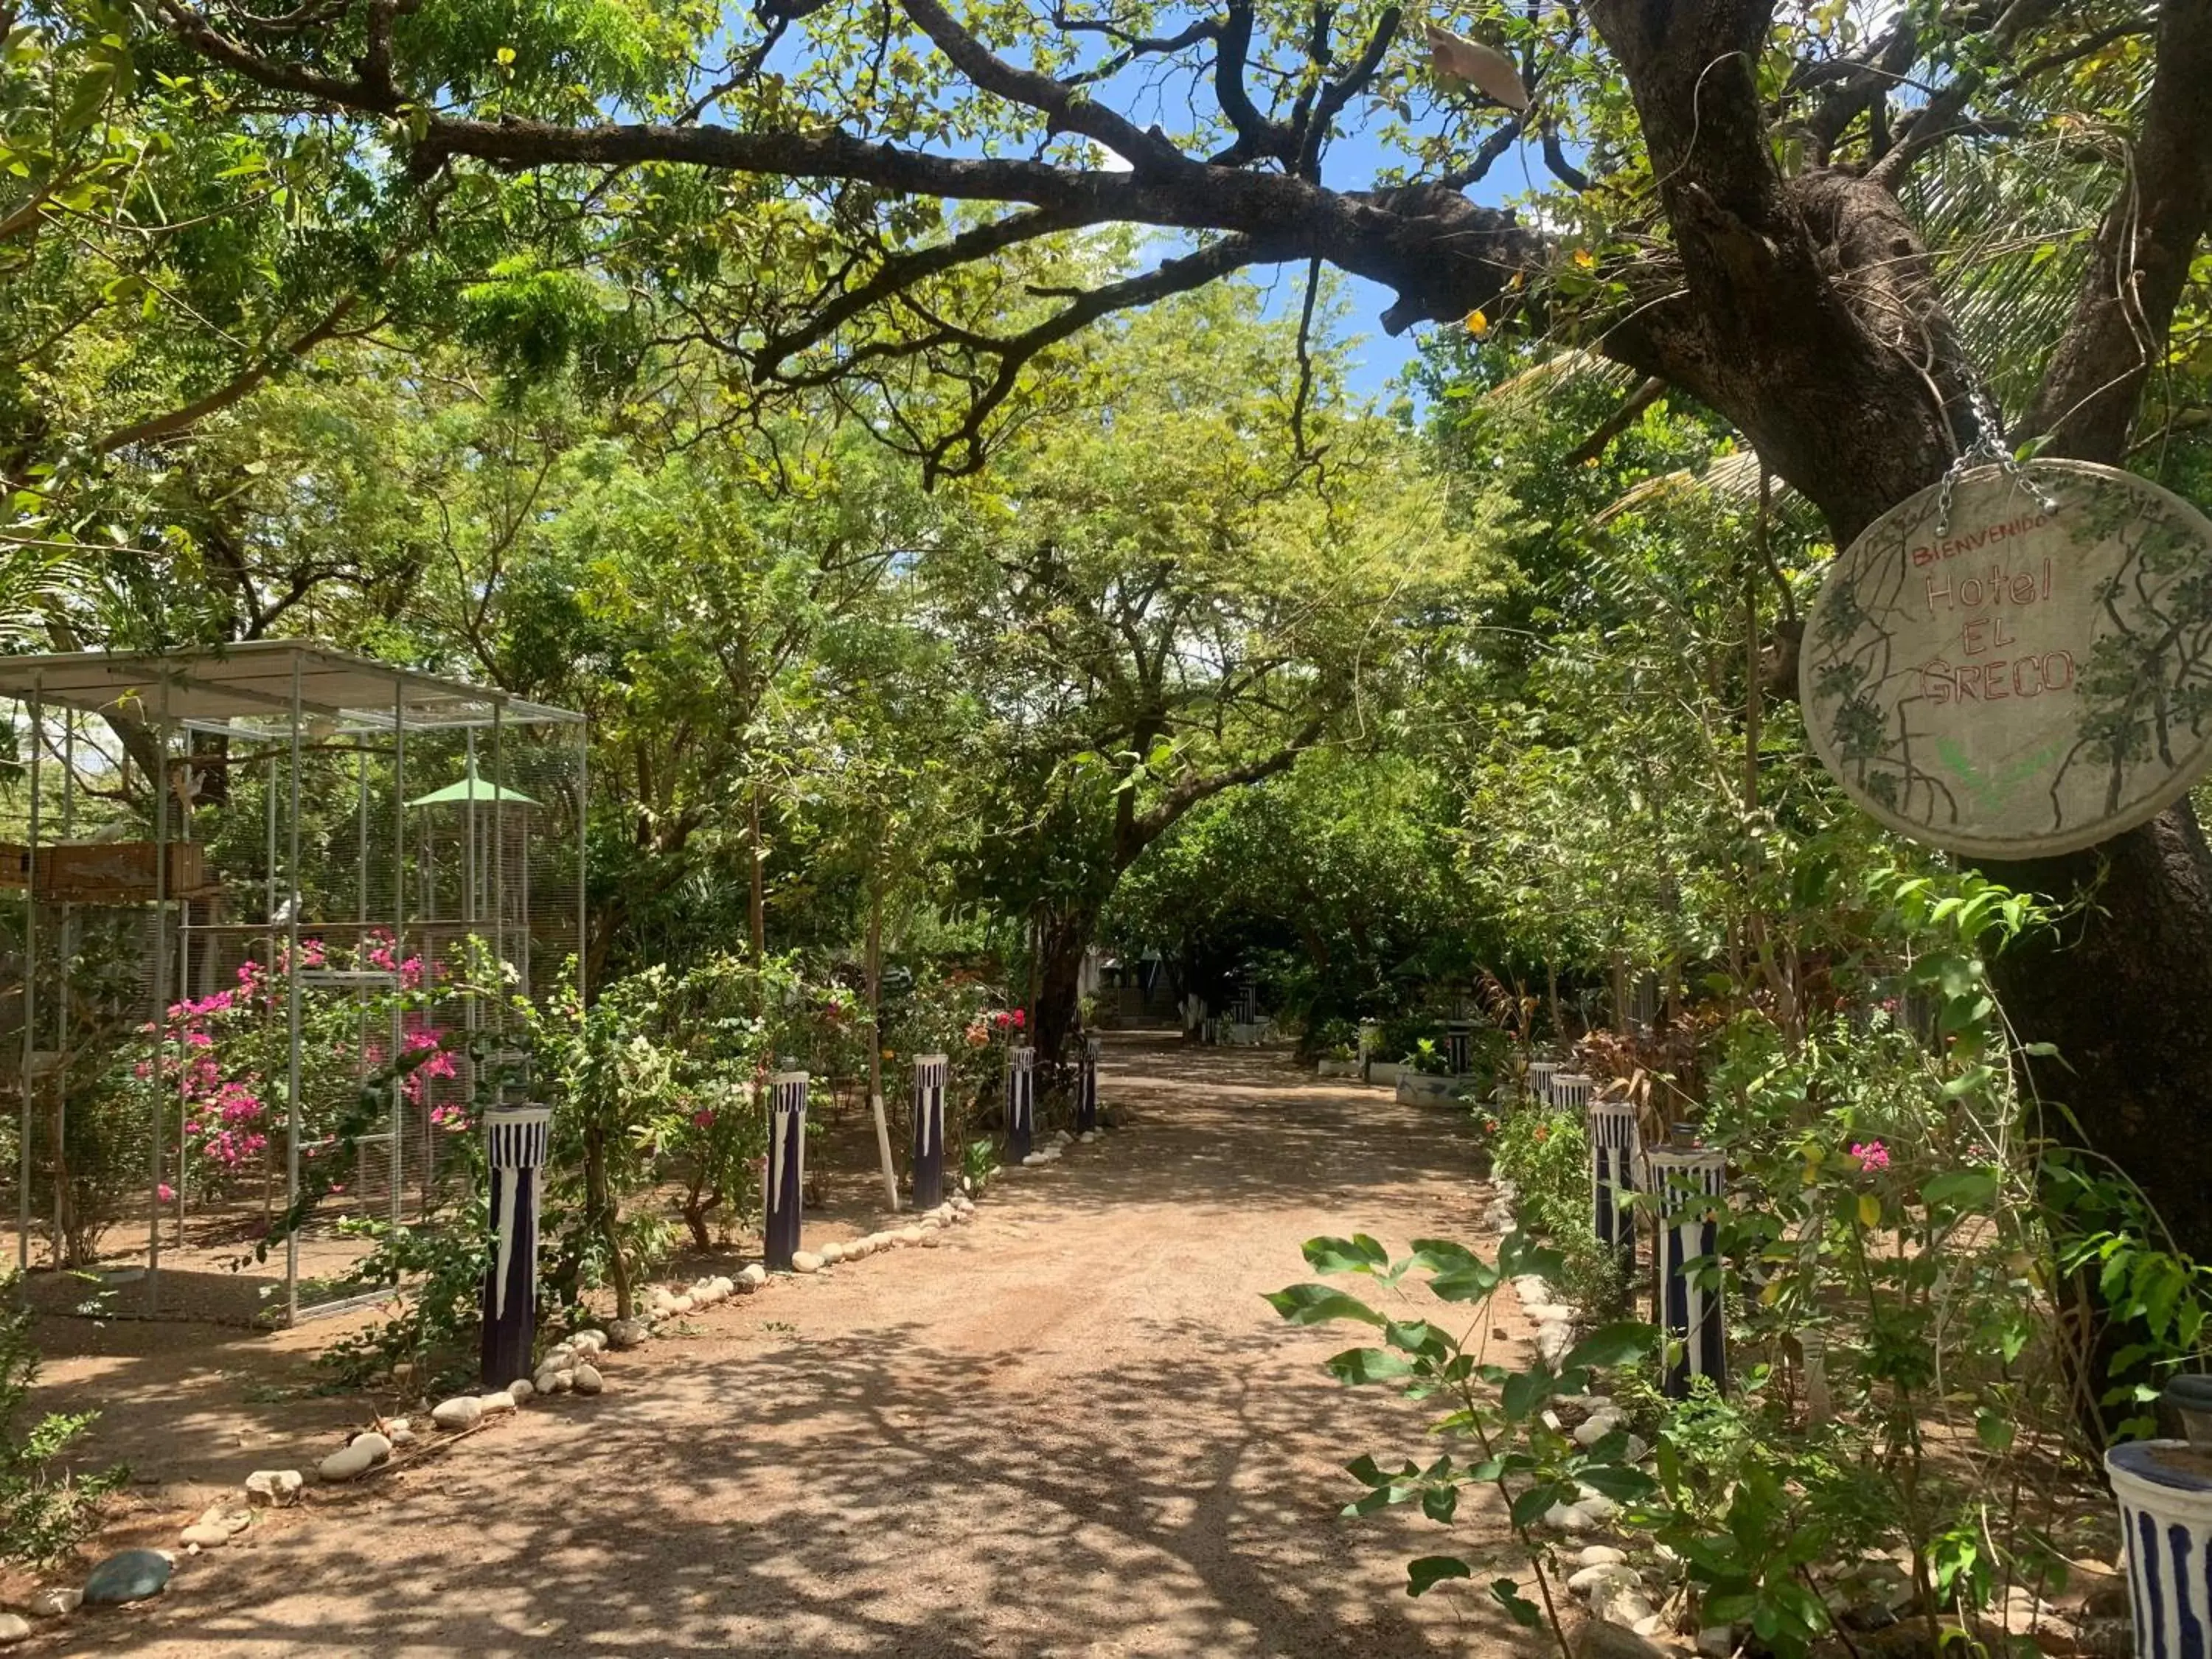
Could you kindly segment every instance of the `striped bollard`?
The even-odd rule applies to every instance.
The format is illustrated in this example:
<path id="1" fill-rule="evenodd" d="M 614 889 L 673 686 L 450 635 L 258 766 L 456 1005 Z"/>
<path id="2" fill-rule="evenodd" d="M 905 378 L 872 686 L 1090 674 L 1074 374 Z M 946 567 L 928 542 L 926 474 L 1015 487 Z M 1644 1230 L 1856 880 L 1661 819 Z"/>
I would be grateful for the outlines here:
<path id="1" fill-rule="evenodd" d="M 1079 1135 L 1095 1132 L 1098 1126 L 1097 1070 L 1103 1046 L 1101 1039 L 1091 1037 L 1084 1040 L 1078 1084 L 1075 1120 L 1076 1132 Z"/>
<path id="2" fill-rule="evenodd" d="M 1537 1103 L 1547 1105 L 1551 1103 L 1551 1080 L 1562 1068 L 1559 1063 L 1547 1060 L 1531 1060 L 1527 1067 L 1526 1087 L 1530 1097 Z"/>
<path id="3" fill-rule="evenodd" d="M 800 1071 L 774 1074 L 770 1080 L 769 1141 L 765 1181 L 763 1241 L 764 1266 L 771 1271 L 790 1272 L 801 1240 L 805 1129 L 810 1073 Z"/>
<path id="4" fill-rule="evenodd" d="M 541 1173 L 547 1158 L 550 1111 L 545 1106 L 526 1105 L 489 1107 L 485 1115 L 494 1253 L 484 1279 L 482 1301 L 481 1381 L 486 1390 L 501 1389 L 516 1378 L 531 1376 L 534 1346 Z"/>
<path id="5" fill-rule="evenodd" d="M 944 1201 L 945 1101 L 949 1062 L 945 1054 L 919 1055 L 915 1063 L 911 1169 L 913 1203 L 916 1210 L 931 1210 Z"/>
<path id="6" fill-rule="evenodd" d="M 1724 1298 L 1710 1270 L 1700 1275 L 1689 1264 L 1717 1255 L 1717 1205 L 1726 1188 L 1726 1156 L 1722 1149 L 1672 1146 L 1647 1150 L 1644 1155 L 1645 1187 L 1659 1197 L 1657 1317 L 1662 1337 L 1662 1392 L 1669 1398 L 1687 1398 L 1695 1378 L 1708 1377 L 1717 1390 L 1726 1389 Z"/>
<path id="7" fill-rule="evenodd" d="M 2106 1469 L 2118 1503 L 2123 1527 L 2136 1659 L 2195 1659 L 2212 1648 L 2212 1562 L 2208 1562 L 2207 1544 L 2212 1538 L 2212 1478 L 2179 1465 L 2173 1455 L 2189 1450 L 2185 1441 L 2155 1440 L 2121 1443 L 2106 1454 Z"/>
<path id="8" fill-rule="evenodd" d="M 1636 1220 L 1627 1198 L 1636 1191 L 1636 1161 L 1638 1151 L 1638 1120 L 1633 1104 L 1625 1100 L 1592 1102 L 1587 1109 L 1586 1131 L 1590 1152 L 1594 1233 L 1600 1245 L 1618 1261 L 1624 1280 L 1632 1276 L 1637 1262 Z"/>
<path id="9" fill-rule="evenodd" d="M 1033 1067 L 1035 1050 L 1028 1046 L 1009 1049 L 1005 1085 L 1005 1115 L 1009 1160 L 1018 1163 L 1032 1151 L 1034 1125 Z"/>
<path id="10" fill-rule="evenodd" d="M 1559 1110 L 1581 1115 L 1586 1112 L 1595 1093 L 1595 1079 L 1584 1074 L 1560 1072 L 1553 1074 L 1550 1080 L 1552 1104 Z"/>

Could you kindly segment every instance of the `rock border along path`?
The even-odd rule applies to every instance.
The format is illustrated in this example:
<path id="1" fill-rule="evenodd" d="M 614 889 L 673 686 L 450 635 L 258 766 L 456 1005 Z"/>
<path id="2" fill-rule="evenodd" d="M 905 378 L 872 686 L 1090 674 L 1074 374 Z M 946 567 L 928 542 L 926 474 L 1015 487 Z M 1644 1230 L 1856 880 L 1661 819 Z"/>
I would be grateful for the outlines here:
<path id="1" fill-rule="evenodd" d="M 397 1459 L 374 1480 L 309 1490 L 177 1572 L 161 1597 L 48 1626 L 24 1650 L 157 1656 L 756 1653 L 950 1655 L 1419 1655 L 1517 1649 L 1513 1635 L 1471 1601 L 1404 1596 L 1403 1560 L 1447 1547 L 1514 1571 L 1503 1525 L 1472 1502 L 1449 1534 L 1411 1515 L 1340 1522 L 1351 1456 L 1418 1451 L 1422 1414 L 1381 1392 L 1340 1389 L 1319 1368 L 1345 1335 L 1283 1327 L 1259 1294 L 1307 1276 L 1297 1246 L 1314 1234 L 1367 1231 L 1401 1249 L 1417 1234 L 1482 1239 L 1488 1195 L 1455 1114 L 1297 1074 L 1279 1054 L 1197 1050 L 1133 1034 L 1108 1041 L 1101 1093 L 1134 1118 L 1106 1145 L 1001 1177 L 970 1227 L 927 1230 L 933 1245 L 853 1269 L 849 1258 L 694 1310 L 641 1353 L 617 1355 L 605 1395 L 588 1402 L 535 1399 L 416 1468 Z"/>

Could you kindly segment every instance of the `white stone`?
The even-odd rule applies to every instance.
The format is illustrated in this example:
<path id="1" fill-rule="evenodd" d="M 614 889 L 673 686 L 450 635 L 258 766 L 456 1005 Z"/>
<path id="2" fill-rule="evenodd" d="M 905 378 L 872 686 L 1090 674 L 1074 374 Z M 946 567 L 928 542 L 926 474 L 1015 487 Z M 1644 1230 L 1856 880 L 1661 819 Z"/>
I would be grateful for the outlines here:
<path id="1" fill-rule="evenodd" d="M 46 1586 L 33 1591 L 26 1602 L 27 1610 L 33 1618 L 57 1618 L 65 1616 L 82 1605 L 83 1595 L 82 1589 L 71 1586 Z M 296 1471 L 286 1471 L 293 1475 L 297 1478 Z"/>
<path id="2" fill-rule="evenodd" d="M 244 1491 L 249 1503 L 264 1507 L 286 1507 L 297 1502 L 305 1482 L 298 1470 L 259 1470 L 250 1474 L 244 1484 Z"/>
<path id="3" fill-rule="evenodd" d="M 416 1444 L 419 1437 L 404 1419 L 388 1425 L 386 1431 L 394 1449 Z"/>
<path id="4" fill-rule="evenodd" d="M 1042 1152 L 1034 1152 L 1023 1158 L 1022 1167 L 1039 1167 L 1050 1161 Z"/>
<path id="5" fill-rule="evenodd" d="M 1063 1150 L 1059 1145 L 1048 1145 L 1034 1155 L 1046 1162 L 1059 1161 L 1063 1155 Z"/>
<path id="6" fill-rule="evenodd" d="M 610 1326 L 607 1332 L 610 1346 L 617 1349 L 631 1349 L 641 1346 L 651 1336 L 650 1328 L 647 1322 L 640 1319 L 616 1320 Z"/>
<path id="7" fill-rule="evenodd" d="M 738 1277 L 739 1280 L 748 1290 L 756 1289 L 764 1283 L 768 1275 L 765 1268 L 761 1263 L 750 1263 L 743 1268 Z"/>
<path id="8" fill-rule="evenodd" d="M 824 1244 L 818 1253 L 821 1262 L 824 1265 L 836 1265 L 847 1259 L 847 1249 L 842 1243 L 833 1241 Z"/>
<path id="9" fill-rule="evenodd" d="M 604 1390 L 604 1380 L 600 1372 L 594 1367 L 587 1364 L 577 1365 L 573 1375 L 572 1384 L 575 1392 L 582 1395 L 597 1395 Z"/>
<path id="10" fill-rule="evenodd" d="M 1607 1410 L 1597 1413 L 1588 1418 L 1571 1432 L 1576 1443 L 1586 1449 L 1592 1447 L 1623 1425 L 1625 1419 L 1619 1412 Z"/>
<path id="11" fill-rule="evenodd" d="M 1540 1524 L 1556 1530 L 1571 1533 L 1577 1533 L 1589 1529 L 1593 1523 L 1588 1515 L 1577 1506 L 1568 1504 L 1555 1504 L 1542 1516 Z"/>
<path id="12" fill-rule="evenodd" d="M 902 1243 L 913 1244 L 920 1243 L 924 1235 L 924 1230 L 918 1225 L 910 1225 L 900 1231 L 898 1237 Z"/>
<path id="13" fill-rule="evenodd" d="M 1705 1659 L 1729 1659 L 1737 1648 L 1733 1628 L 1728 1625 L 1704 1627 L 1696 1632 L 1694 1643 L 1697 1652 Z"/>
<path id="14" fill-rule="evenodd" d="M 485 1413 L 483 1401 L 473 1396 L 457 1396 L 441 1402 L 431 1412 L 432 1421 L 437 1427 L 451 1431 L 465 1431 L 476 1425 Z"/>
<path id="15" fill-rule="evenodd" d="M 1612 1519 L 1619 1513 L 1620 1506 L 1617 1502 L 1587 1485 L 1579 1486 L 1580 1495 L 1575 1501 L 1575 1506 L 1595 1522 L 1601 1522 Z"/>
<path id="16" fill-rule="evenodd" d="M 1655 1613 L 1636 1622 L 1632 1627 L 1637 1634 L 1649 1638 L 1656 1638 L 1671 1632 L 1671 1623 L 1663 1613 Z"/>
<path id="17" fill-rule="evenodd" d="M 1582 1549 L 1575 1559 L 1578 1565 L 1584 1568 L 1603 1565 L 1626 1564 L 1627 1558 L 1625 1552 L 1614 1547 L 1602 1544 L 1593 1544 Z"/>
<path id="18" fill-rule="evenodd" d="M 1082 1144 L 1091 1144 L 1097 1139 L 1097 1132 L 1094 1130 L 1085 1130 L 1078 1138 L 1079 1142 Z"/>
<path id="19" fill-rule="evenodd" d="M 736 1293 L 736 1282 L 726 1275 L 716 1275 L 708 1281 L 709 1287 L 717 1301 L 726 1300 Z"/>
<path id="20" fill-rule="evenodd" d="M 1055 1130 L 1054 1139 L 1054 1144 L 1063 1146 L 1073 1143 L 1074 1138 L 1065 1129 Z"/>
<path id="21" fill-rule="evenodd" d="M 824 1264 L 822 1257 L 816 1253 L 801 1250 L 794 1253 L 792 1264 L 793 1271 L 800 1274 L 812 1274 L 817 1273 Z"/>
<path id="22" fill-rule="evenodd" d="M 1524 1311 L 1532 1321 L 1540 1325 L 1571 1320 L 1573 1312 L 1571 1308 L 1552 1303 L 1539 1303 L 1533 1304 L 1524 1304 Z"/>
<path id="23" fill-rule="evenodd" d="M 558 1345 L 549 1350 L 540 1361 L 540 1369 L 565 1369 L 574 1364 L 579 1357 L 578 1352 L 567 1343 Z"/>
<path id="24" fill-rule="evenodd" d="M 484 1415 L 494 1415 L 514 1412 L 518 1402 L 510 1390 L 490 1392 L 477 1398 Z"/>
<path id="25" fill-rule="evenodd" d="M 326 1482 L 341 1482 L 353 1480 L 367 1471 L 376 1461 L 368 1449 L 351 1445 L 326 1457 L 318 1465 L 317 1478 Z"/>
<path id="26" fill-rule="evenodd" d="M 1592 1616 L 1632 1630 L 1640 1622 L 1652 1617 L 1655 1611 L 1642 1589 L 1641 1583 L 1632 1578 L 1627 1583 L 1609 1580 L 1593 1587 L 1590 1595 Z"/>
<path id="27" fill-rule="evenodd" d="M 688 1294 L 677 1296 L 670 1305 L 672 1312 L 678 1316 L 685 1315 L 694 1310 L 695 1305 L 693 1299 Z"/>
<path id="28" fill-rule="evenodd" d="M 0 1613 L 0 1646 L 12 1645 L 28 1638 L 33 1632 L 33 1627 L 27 1620 L 21 1615 L 11 1613 Z"/>
<path id="29" fill-rule="evenodd" d="M 1650 1445 L 1641 1437 L 1632 1433 L 1628 1436 L 1623 1455 L 1623 1461 L 1632 1464 L 1642 1462 L 1650 1454 Z"/>
<path id="30" fill-rule="evenodd" d="M 191 1548 L 209 1549 L 225 1547 L 232 1534 L 228 1528 L 218 1522 L 213 1522 L 202 1520 L 185 1526 L 180 1533 L 180 1542 Z"/>
<path id="31" fill-rule="evenodd" d="M 1568 1588 L 1576 1593 L 1587 1595 L 1593 1594 L 1598 1586 L 1604 1583 L 1626 1584 L 1641 1589 L 1641 1580 L 1636 1571 L 1623 1560 L 1617 1559 L 1583 1565 L 1569 1577 Z M 1602 1550 L 1605 1547 L 1598 1546 L 1591 1548 Z"/>
<path id="32" fill-rule="evenodd" d="M 567 1346 L 580 1355 L 594 1353 L 605 1351 L 609 1345 L 609 1337 L 605 1332 L 594 1328 L 580 1330 L 568 1337 Z"/>
<path id="33" fill-rule="evenodd" d="M 389 1457 L 393 1448 L 393 1442 L 387 1435 L 379 1431 L 365 1431 L 354 1437 L 349 1444 L 353 1449 L 366 1449 L 374 1462 L 381 1462 Z"/>
<path id="34" fill-rule="evenodd" d="M 938 1232 L 933 1231 L 925 1237 L 921 1242 L 924 1248 L 934 1249 L 941 1247 L 941 1237 Z"/>
<path id="35" fill-rule="evenodd" d="M 1563 1322 L 1540 1327 L 1535 1338 L 1535 1346 L 1539 1355 L 1547 1364 L 1556 1364 L 1572 1346 L 1573 1338 L 1571 1328 Z"/>
<path id="36" fill-rule="evenodd" d="M 508 1384 L 506 1392 L 517 1407 L 528 1401 L 536 1392 L 534 1383 L 529 1379 L 518 1377 Z"/>

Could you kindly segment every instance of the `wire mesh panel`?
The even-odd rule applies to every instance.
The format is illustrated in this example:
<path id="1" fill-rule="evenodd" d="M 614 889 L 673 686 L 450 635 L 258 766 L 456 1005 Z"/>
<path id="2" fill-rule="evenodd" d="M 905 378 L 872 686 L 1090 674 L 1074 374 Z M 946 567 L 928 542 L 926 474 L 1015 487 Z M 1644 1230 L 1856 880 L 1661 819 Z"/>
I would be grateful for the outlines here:
<path id="1" fill-rule="evenodd" d="M 464 1200 L 479 1054 L 512 1049 L 533 1004 L 577 981 L 585 775 L 583 727 L 574 716 L 307 645 L 280 641 L 206 656 L 0 659 L 0 696 L 13 696 L 20 768 L 0 789 L 0 1086 L 7 1099 L 0 1216 L 42 1305 L 246 1322 L 295 1319 L 374 1293 L 361 1264 L 383 1228 L 434 1224 Z"/>

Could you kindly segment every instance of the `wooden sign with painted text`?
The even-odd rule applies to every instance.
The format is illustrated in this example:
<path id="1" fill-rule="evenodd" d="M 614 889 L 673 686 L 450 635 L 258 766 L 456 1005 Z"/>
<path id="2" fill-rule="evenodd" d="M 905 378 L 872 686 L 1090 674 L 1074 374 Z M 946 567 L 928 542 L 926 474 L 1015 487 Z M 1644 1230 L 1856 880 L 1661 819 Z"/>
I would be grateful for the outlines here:
<path id="1" fill-rule="evenodd" d="M 2212 760 L 2212 524 L 2187 502 L 2143 478 L 2085 463 L 2044 460 L 2022 469 L 1978 468 L 1954 480 L 1946 518 L 1940 484 L 1922 491 L 1878 519 L 1834 562 L 1810 615 L 1800 661 L 1802 704 L 1815 752 L 1861 806 L 1903 835 L 1977 857 L 2022 858 L 2083 848 L 2147 820 L 2181 795 Z"/>

